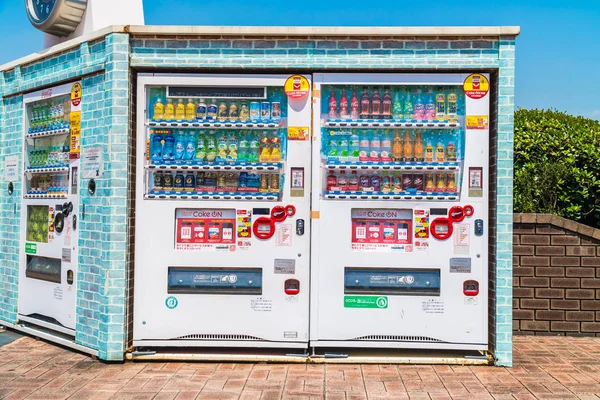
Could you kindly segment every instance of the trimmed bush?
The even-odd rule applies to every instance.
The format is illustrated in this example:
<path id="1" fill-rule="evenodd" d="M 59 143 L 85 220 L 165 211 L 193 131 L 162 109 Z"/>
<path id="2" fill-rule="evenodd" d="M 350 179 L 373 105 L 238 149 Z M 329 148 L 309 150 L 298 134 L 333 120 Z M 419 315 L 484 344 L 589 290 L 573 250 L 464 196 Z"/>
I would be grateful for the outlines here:
<path id="1" fill-rule="evenodd" d="M 521 213 L 551 213 L 596 227 L 600 227 L 600 125 L 599 121 L 569 115 L 553 110 L 534 110 L 520 109 L 515 112 L 514 189 L 514 211 Z"/>

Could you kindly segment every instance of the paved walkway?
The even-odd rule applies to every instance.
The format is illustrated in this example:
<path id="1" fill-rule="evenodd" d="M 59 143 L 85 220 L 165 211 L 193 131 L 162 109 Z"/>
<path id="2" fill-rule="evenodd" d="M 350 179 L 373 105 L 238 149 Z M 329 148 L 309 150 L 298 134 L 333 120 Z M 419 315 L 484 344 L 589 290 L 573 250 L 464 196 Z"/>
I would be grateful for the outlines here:
<path id="1" fill-rule="evenodd" d="M 129 362 L 122 364 L 106 364 L 76 353 L 27 337 L 18 340 L 0 348 L 0 398 L 7 399 L 206 399 L 237 399 L 241 400 L 298 399 L 356 400 L 369 399 L 466 399 L 470 400 L 489 399 L 551 399 L 558 400 L 581 399 L 600 399 L 600 338 L 520 337 L 514 339 L 515 367 L 510 369 L 492 367 L 363 365 L 291 365 Z"/>

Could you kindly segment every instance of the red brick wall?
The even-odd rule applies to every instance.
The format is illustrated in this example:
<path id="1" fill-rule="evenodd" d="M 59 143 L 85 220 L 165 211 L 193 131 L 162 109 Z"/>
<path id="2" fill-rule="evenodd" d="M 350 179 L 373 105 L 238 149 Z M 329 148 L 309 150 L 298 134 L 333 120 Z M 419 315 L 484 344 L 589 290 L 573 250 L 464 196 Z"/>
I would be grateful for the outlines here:
<path id="1" fill-rule="evenodd" d="M 515 214 L 514 222 L 513 265 L 513 329 L 515 334 L 556 335 L 600 336 L 600 229 L 596 229 L 555 216 L 544 214 Z"/>

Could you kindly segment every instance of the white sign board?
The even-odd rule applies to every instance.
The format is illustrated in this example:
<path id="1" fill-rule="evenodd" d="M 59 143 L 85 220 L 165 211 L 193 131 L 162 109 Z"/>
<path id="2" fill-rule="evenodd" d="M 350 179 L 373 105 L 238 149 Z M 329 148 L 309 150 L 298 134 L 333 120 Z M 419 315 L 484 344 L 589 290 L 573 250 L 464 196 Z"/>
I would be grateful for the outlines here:
<path id="1" fill-rule="evenodd" d="M 89 179 L 102 177 L 103 171 L 103 151 L 102 147 L 97 146 L 83 150 L 83 155 L 82 178 L 85 179 Z"/>
<path id="2" fill-rule="evenodd" d="M 5 163 L 4 174 L 5 182 L 14 182 L 18 180 L 18 170 L 19 156 L 5 156 Z"/>

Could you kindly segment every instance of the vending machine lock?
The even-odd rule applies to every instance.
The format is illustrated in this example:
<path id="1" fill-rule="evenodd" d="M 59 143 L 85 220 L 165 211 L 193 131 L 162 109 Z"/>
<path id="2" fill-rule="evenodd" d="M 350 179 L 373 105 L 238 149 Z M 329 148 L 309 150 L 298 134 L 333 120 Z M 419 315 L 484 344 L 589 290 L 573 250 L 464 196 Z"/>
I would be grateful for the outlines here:
<path id="1" fill-rule="evenodd" d="M 77 228 L 77 219 L 76 215 L 73 215 L 72 219 L 73 223 L 73 230 L 74 232 Z"/>
<path id="2" fill-rule="evenodd" d="M 478 236 L 482 236 L 484 228 L 483 227 L 483 220 L 481 219 L 476 219 L 475 222 L 475 235 Z"/>
<path id="3" fill-rule="evenodd" d="M 289 279 L 285 281 L 284 286 L 284 290 L 287 295 L 298 295 L 300 292 L 300 285 L 299 280 L 295 279 Z"/>
<path id="4" fill-rule="evenodd" d="M 453 225 L 449 218 L 444 217 L 434 219 L 431 223 L 430 230 L 433 237 L 439 240 L 445 240 L 452 236 L 453 230 Z"/>
<path id="5" fill-rule="evenodd" d="M 296 234 L 300 236 L 304 234 L 305 226 L 304 219 L 298 219 L 296 222 Z"/>
<path id="6" fill-rule="evenodd" d="M 68 285 L 72 285 L 74 281 L 74 274 L 73 270 L 68 270 L 67 273 L 67 281 Z"/>
<path id="7" fill-rule="evenodd" d="M 14 190 L 14 186 L 12 182 L 9 182 L 8 187 L 8 194 L 11 195 L 13 194 Z"/>
<path id="8" fill-rule="evenodd" d="M 61 233 L 63 231 L 64 227 L 64 214 L 60 212 L 57 212 L 54 219 L 54 226 L 55 230 L 57 233 Z"/>
<path id="9" fill-rule="evenodd" d="M 468 280 L 463 282 L 463 292 L 465 296 L 477 296 L 479 293 L 479 285 L 478 281 L 472 280 Z"/>

